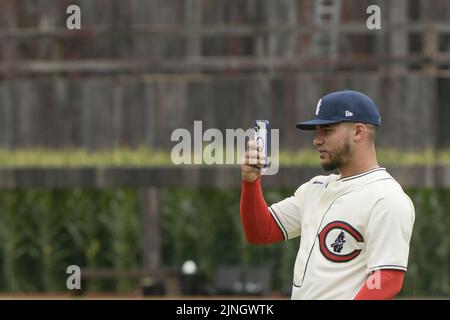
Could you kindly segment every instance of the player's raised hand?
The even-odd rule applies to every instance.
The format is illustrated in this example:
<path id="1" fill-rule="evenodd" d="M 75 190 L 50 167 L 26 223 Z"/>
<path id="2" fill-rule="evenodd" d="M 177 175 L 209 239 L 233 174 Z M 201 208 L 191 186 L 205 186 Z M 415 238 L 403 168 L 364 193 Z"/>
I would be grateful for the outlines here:
<path id="1" fill-rule="evenodd" d="M 256 141 L 249 141 L 247 145 L 247 151 L 245 152 L 245 156 L 242 166 L 241 164 L 241 169 L 242 179 L 247 182 L 252 182 L 256 180 L 260 176 L 261 172 L 260 166 L 264 164 L 266 160 L 264 155 L 260 152 L 258 152 L 257 145 Z"/>

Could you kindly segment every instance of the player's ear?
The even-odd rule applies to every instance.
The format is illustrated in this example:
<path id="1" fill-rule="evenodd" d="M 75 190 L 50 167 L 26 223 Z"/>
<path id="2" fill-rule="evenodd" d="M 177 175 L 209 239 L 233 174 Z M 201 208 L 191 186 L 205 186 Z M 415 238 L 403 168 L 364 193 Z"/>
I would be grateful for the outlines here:
<path id="1" fill-rule="evenodd" d="M 358 142 L 365 139 L 366 138 L 368 134 L 368 130 L 366 126 L 364 124 L 360 123 L 355 123 L 354 125 L 353 123 L 352 133 L 354 141 Z"/>

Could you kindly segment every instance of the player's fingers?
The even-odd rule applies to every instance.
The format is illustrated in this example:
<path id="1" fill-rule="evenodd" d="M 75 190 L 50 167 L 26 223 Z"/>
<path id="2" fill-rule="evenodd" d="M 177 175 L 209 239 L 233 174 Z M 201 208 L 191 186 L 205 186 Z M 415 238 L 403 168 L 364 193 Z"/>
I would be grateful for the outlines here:
<path id="1" fill-rule="evenodd" d="M 251 165 L 245 164 L 244 163 L 241 167 L 241 169 L 242 173 L 247 174 L 254 173 L 259 174 L 261 169 L 259 167 Z"/>
<path id="2" fill-rule="evenodd" d="M 241 163 L 239 164 L 243 165 L 247 165 L 253 167 L 259 168 L 266 163 L 262 160 L 253 158 L 249 159 L 247 155 L 246 157 L 243 158 Z"/>
<path id="3" fill-rule="evenodd" d="M 266 162 L 259 159 L 250 159 L 252 160 L 248 160 L 245 162 L 243 164 L 251 166 L 260 167 L 265 165 L 266 163 Z"/>
<path id="4" fill-rule="evenodd" d="M 258 151 L 254 150 L 249 150 L 248 153 L 248 158 L 250 159 L 254 158 L 252 159 L 258 159 Z"/>
<path id="5" fill-rule="evenodd" d="M 244 161 L 244 163 L 252 165 L 264 165 L 266 161 L 266 156 L 263 154 L 259 152 L 255 151 L 247 151 L 246 154 Z"/>
<path id="6" fill-rule="evenodd" d="M 252 140 L 249 140 L 247 144 L 247 149 L 248 151 L 257 150 L 257 145 L 256 141 Z"/>
<path id="7" fill-rule="evenodd" d="M 256 150 L 251 150 L 246 152 L 246 157 L 250 159 L 251 158 L 260 159 L 265 160 L 266 158 L 267 157 L 263 153 Z"/>
<path id="8" fill-rule="evenodd" d="M 257 154 L 256 151 L 252 150 L 248 151 L 246 151 L 245 156 L 244 162 L 245 164 L 256 165 L 258 162 Z"/>

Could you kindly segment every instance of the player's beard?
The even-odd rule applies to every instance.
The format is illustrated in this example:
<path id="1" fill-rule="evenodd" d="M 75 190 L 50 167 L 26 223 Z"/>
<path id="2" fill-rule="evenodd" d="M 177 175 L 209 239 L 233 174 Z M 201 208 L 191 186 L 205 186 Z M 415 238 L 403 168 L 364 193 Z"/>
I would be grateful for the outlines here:
<path id="1" fill-rule="evenodd" d="M 348 137 L 343 145 L 328 153 L 329 155 L 330 160 L 327 162 L 322 162 L 321 164 L 324 170 L 327 171 L 333 171 L 340 168 L 346 163 L 346 159 L 347 159 L 351 152 L 351 148 L 350 141 L 349 137 Z"/>

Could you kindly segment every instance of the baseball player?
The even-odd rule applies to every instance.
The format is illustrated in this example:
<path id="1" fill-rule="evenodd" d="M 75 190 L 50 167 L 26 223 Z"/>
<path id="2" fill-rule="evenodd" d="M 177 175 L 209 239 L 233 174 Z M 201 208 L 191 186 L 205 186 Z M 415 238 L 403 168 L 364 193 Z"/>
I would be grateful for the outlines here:
<path id="1" fill-rule="evenodd" d="M 392 176 L 377 162 L 375 146 L 376 129 L 380 126 L 381 120 L 377 105 L 367 96 L 357 91 L 339 91 L 327 95 L 318 101 L 314 120 L 298 123 L 297 128 L 305 130 L 316 130 L 313 143 L 319 154 L 321 165 L 325 171 L 338 170 L 340 174 L 320 175 L 301 185 L 292 196 L 270 206 L 264 200 L 261 187 L 260 168 L 250 163 L 261 164 L 265 159 L 258 152 L 254 141 L 249 141 L 244 163 L 241 167 L 242 179 L 242 190 L 240 207 L 242 223 L 248 242 L 258 244 L 272 243 L 301 237 L 294 269 L 292 299 L 391 299 L 400 292 L 407 267 L 409 248 L 415 214 L 412 202 Z"/>

